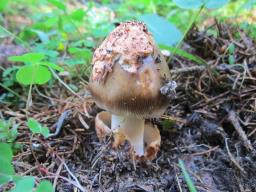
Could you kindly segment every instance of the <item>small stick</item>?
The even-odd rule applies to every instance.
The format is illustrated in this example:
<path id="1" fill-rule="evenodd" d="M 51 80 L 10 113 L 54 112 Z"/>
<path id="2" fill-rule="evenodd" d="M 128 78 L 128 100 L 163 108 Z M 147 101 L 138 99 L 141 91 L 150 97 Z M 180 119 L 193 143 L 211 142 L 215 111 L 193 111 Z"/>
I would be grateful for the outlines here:
<path id="1" fill-rule="evenodd" d="M 85 190 L 82 186 L 78 185 L 79 184 L 74 181 L 68 178 L 63 176 L 59 176 L 60 179 L 64 179 L 63 180 L 68 182 L 79 189 L 83 192 L 85 192 Z M 53 180 L 56 176 L 56 175 L 52 173 L 52 175 L 50 176 L 45 176 L 40 178 L 41 180 L 44 179 L 49 179 L 53 178 Z"/>
<path id="2" fill-rule="evenodd" d="M 219 148 L 219 146 L 214 146 L 216 147 L 211 148 L 208 150 L 200 152 L 197 152 L 190 155 L 194 156 L 198 156 L 211 153 L 213 151 Z"/>
<path id="3" fill-rule="evenodd" d="M 225 138 L 225 144 L 228 154 L 230 158 L 230 159 L 239 170 L 244 174 L 246 174 L 246 171 L 241 167 L 232 154 L 229 149 L 228 144 L 228 140 L 227 142 L 228 138 Z"/>
<path id="4" fill-rule="evenodd" d="M 188 73 L 201 72 L 207 69 L 215 69 L 219 71 L 222 71 L 229 70 L 233 72 L 238 71 L 238 67 L 244 70 L 244 65 L 239 64 L 231 65 L 231 66 L 227 64 L 221 64 L 223 65 L 211 66 L 210 65 L 204 66 L 205 65 L 201 66 L 196 66 L 186 67 L 170 70 L 170 73 L 173 74 L 180 75 L 178 74 Z M 233 70 L 234 67 L 237 70 Z"/>
<path id="5" fill-rule="evenodd" d="M 67 165 L 64 161 L 63 159 L 64 164 L 63 162 L 63 164 L 66 169 L 67 170 L 69 174 L 73 179 L 76 183 L 79 189 L 83 192 L 85 192 L 85 189 L 84 188 L 80 183 L 77 178 L 70 170 Z"/>
<path id="6" fill-rule="evenodd" d="M 58 135 L 59 135 L 60 132 L 63 125 L 65 119 L 68 118 L 69 114 L 70 116 L 71 110 L 67 110 L 63 112 L 59 118 L 57 122 L 54 126 L 56 126 L 56 129 L 54 133 L 49 134 L 48 138 L 50 137 L 54 137 Z"/>
<path id="7" fill-rule="evenodd" d="M 186 67 L 178 69 L 171 70 L 170 73 L 173 74 L 179 74 L 184 73 L 195 72 L 199 71 L 200 72 L 206 69 L 206 67 L 204 66 L 194 66 L 190 67 Z"/>
<path id="8" fill-rule="evenodd" d="M 49 69 L 52 73 L 55 78 L 68 90 L 73 94 L 78 97 L 78 98 L 83 99 L 83 98 L 71 89 L 58 75 L 59 74 L 56 74 L 54 70 L 50 68 Z"/>
<path id="9" fill-rule="evenodd" d="M 61 166 L 65 165 L 64 166 L 65 168 L 66 169 L 73 180 L 71 180 L 71 183 L 76 186 L 83 192 L 85 192 L 85 189 L 84 188 L 80 183 L 75 175 L 74 175 L 65 162 L 66 161 L 57 155 L 57 157 L 60 161 L 61 162 Z M 62 176 L 58 175 L 57 175 L 59 178 L 63 178 L 64 179 Z"/>
<path id="10" fill-rule="evenodd" d="M 178 176 L 176 171 L 176 167 L 174 170 L 175 170 L 175 179 L 176 179 L 179 190 L 179 192 L 183 192 L 181 186 Z"/>
<path id="11" fill-rule="evenodd" d="M 56 191 L 57 181 L 60 176 L 60 173 L 62 169 L 64 162 L 65 161 L 61 161 L 61 163 L 58 168 L 56 173 L 56 177 L 54 178 L 53 187 Z"/>
<path id="12" fill-rule="evenodd" d="M 163 115 L 159 118 L 164 119 L 165 119 L 173 121 L 180 123 L 186 124 L 188 122 L 186 121 L 188 120 L 184 119 L 178 117 L 165 115 Z"/>
<path id="13" fill-rule="evenodd" d="M 228 119 L 232 124 L 237 132 L 239 136 L 242 140 L 244 144 L 247 149 L 248 150 L 249 150 L 253 151 L 254 149 L 251 144 L 250 140 L 247 137 L 244 131 L 241 126 L 237 117 L 235 111 L 231 110 L 228 113 Z"/>

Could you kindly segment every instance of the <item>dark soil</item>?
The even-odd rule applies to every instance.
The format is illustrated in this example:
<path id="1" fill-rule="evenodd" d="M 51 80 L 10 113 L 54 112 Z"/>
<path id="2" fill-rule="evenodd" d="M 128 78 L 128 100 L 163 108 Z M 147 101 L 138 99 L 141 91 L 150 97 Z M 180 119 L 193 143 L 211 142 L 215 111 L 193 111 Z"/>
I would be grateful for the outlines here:
<path id="1" fill-rule="evenodd" d="M 183 49 L 204 59 L 207 65 L 200 65 L 180 57 L 171 58 L 170 66 L 173 79 L 178 83 L 176 98 L 170 101 L 170 106 L 162 118 L 150 120 L 159 126 L 162 138 L 162 144 L 156 159 L 152 161 L 142 162 L 133 161 L 130 157 L 128 144 L 117 150 L 111 148 L 112 138 L 107 138 L 103 143 L 98 140 L 94 128 L 94 117 L 99 110 L 90 99 L 81 100 L 75 96 L 68 96 L 68 92 L 58 83 L 51 88 L 38 87 L 38 91 L 34 90 L 33 104 L 30 108 L 30 115 L 49 127 L 53 133 L 56 127 L 62 127 L 60 134 L 48 139 L 37 136 L 32 138 L 25 124 L 25 111 L 20 109 L 25 106 L 23 101 L 15 108 L 4 104 L 2 113 L 5 118 L 12 117 L 20 124 L 18 142 L 23 144 L 22 151 L 17 153 L 14 159 L 15 170 L 20 174 L 33 175 L 39 178 L 51 179 L 57 187 L 57 191 L 75 191 L 81 185 L 85 191 L 116 191 L 120 192 L 131 191 L 189 191 L 178 164 L 178 159 L 182 159 L 198 191 L 207 191 L 211 192 L 220 191 L 236 191 L 251 192 L 256 191 L 256 56 L 256 44 L 243 31 L 226 25 L 217 24 L 212 27 L 219 32 L 217 37 L 208 34 L 194 29 L 189 33 L 183 45 Z M 226 50 L 232 42 L 236 46 L 233 55 L 236 64 L 229 64 L 230 53 Z M 89 129 L 83 128 L 88 125 Z M 70 112 L 63 115 L 65 111 Z M 83 118 L 86 124 L 81 119 Z"/>

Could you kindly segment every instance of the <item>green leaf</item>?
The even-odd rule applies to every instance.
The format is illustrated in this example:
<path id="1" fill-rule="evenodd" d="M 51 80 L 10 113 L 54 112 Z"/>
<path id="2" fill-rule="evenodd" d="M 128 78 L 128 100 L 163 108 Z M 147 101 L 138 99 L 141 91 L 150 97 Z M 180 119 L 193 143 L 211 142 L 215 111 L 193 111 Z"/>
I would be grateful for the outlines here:
<path id="1" fill-rule="evenodd" d="M 59 41 L 55 42 L 57 41 L 52 40 L 50 41 L 46 44 L 39 44 L 33 49 L 37 52 L 39 52 L 51 58 L 55 58 L 57 57 L 59 53 L 57 51 L 53 50 L 50 49 L 56 49 L 57 45 Z"/>
<path id="2" fill-rule="evenodd" d="M 85 46 L 89 48 L 94 48 L 95 46 L 95 42 L 91 40 L 81 40 L 77 41 L 70 43 L 70 46 L 73 47 L 80 47 Z"/>
<path id="3" fill-rule="evenodd" d="M 44 180 L 40 182 L 35 192 L 54 192 L 54 190 L 51 182 L 47 181 L 48 180 Z"/>
<path id="4" fill-rule="evenodd" d="M 229 54 L 234 54 L 235 50 L 235 46 L 234 43 L 231 43 L 228 47 Z"/>
<path id="5" fill-rule="evenodd" d="M 228 56 L 229 65 L 230 64 L 235 64 L 235 59 L 234 55 L 235 51 L 235 46 L 232 42 L 228 47 L 229 58 Z"/>
<path id="6" fill-rule="evenodd" d="M 47 34 L 44 32 L 39 30 L 31 29 L 32 32 L 36 33 L 40 40 L 44 43 L 48 43 L 49 42 L 49 38 Z"/>
<path id="7" fill-rule="evenodd" d="M 74 47 L 70 47 L 68 50 L 70 54 L 72 54 L 78 59 L 86 59 L 88 60 L 92 58 L 92 54 L 93 55 L 91 50 L 86 48 L 80 48 Z"/>
<path id="8" fill-rule="evenodd" d="M 64 62 L 64 64 L 72 66 L 73 65 L 77 65 L 84 64 L 86 61 L 83 59 L 66 59 Z"/>
<path id="9" fill-rule="evenodd" d="M 102 24 L 98 27 L 96 27 L 92 28 L 91 34 L 96 38 L 99 38 L 107 36 L 111 31 L 115 28 L 113 24 L 109 23 L 105 24 Z"/>
<path id="10" fill-rule="evenodd" d="M 170 52 L 185 58 L 189 60 L 193 61 L 199 64 L 203 64 L 205 65 L 208 63 L 201 58 L 195 55 L 193 55 L 181 49 L 169 46 L 161 45 L 160 44 L 160 48 L 165 49 L 170 51 Z"/>
<path id="11" fill-rule="evenodd" d="M 0 12 L 3 12 L 6 8 L 8 6 L 9 0 L 0 0 Z"/>
<path id="12" fill-rule="evenodd" d="M 61 67 L 53 63 L 49 62 L 40 62 L 40 65 L 47 66 L 51 68 L 61 72 L 65 70 Z"/>
<path id="13" fill-rule="evenodd" d="M 0 171 L 0 185 L 2 185 L 7 183 L 12 180 L 12 176 L 10 175 L 2 174 Z"/>
<path id="14" fill-rule="evenodd" d="M 225 5 L 230 1 L 228 0 L 173 0 L 174 3 L 179 7 L 185 9 L 195 9 L 199 8 L 204 5 L 205 5 L 206 8 L 211 9 L 216 9 L 221 7 Z"/>
<path id="15" fill-rule="evenodd" d="M 5 141 L 6 138 L 8 138 L 8 130 L 4 130 L 0 132 L 0 141 Z"/>
<path id="16" fill-rule="evenodd" d="M 23 144 L 19 143 L 13 143 L 12 147 L 13 153 L 17 153 L 17 152 L 21 151 L 21 150 L 23 146 Z"/>
<path id="17" fill-rule="evenodd" d="M 0 185 L 7 182 L 11 180 L 10 174 L 11 175 L 13 175 L 15 173 L 12 163 L 11 165 L 12 157 L 12 152 L 11 148 L 8 144 L 4 143 L 0 143 L 0 176 Z"/>
<path id="18" fill-rule="evenodd" d="M 82 21 L 85 15 L 85 11 L 82 9 L 78 9 L 76 10 L 70 14 L 71 19 L 77 21 Z"/>
<path id="19" fill-rule="evenodd" d="M 200 8 L 198 7 L 202 6 L 203 3 L 202 0 L 173 0 L 174 3 L 179 7 L 183 9 L 191 9 Z"/>
<path id="20" fill-rule="evenodd" d="M 45 138 L 48 137 L 50 133 L 48 128 L 46 127 L 42 127 L 41 129 L 41 133 Z"/>
<path id="21" fill-rule="evenodd" d="M 19 56 L 12 56 L 8 58 L 9 61 L 20 62 L 28 62 L 35 63 L 40 61 L 44 59 L 45 55 L 41 53 L 26 53 L 26 54 Z"/>
<path id="22" fill-rule="evenodd" d="M 222 7 L 228 3 L 230 1 L 228 0 L 204 0 L 206 1 L 206 5 L 205 3 L 206 8 L 211 9 L 217 9 Z"/>
<path id="23" fill-rule="evenodd" d="M 10 127 L 10 125 L 9 121 L 1 120 L 0 118 L 0 131 L 3 132 L 1 131 L 5 132 L 3 131 L 8 131 Z"/>
<path id="24" fill-rule="evenodd" d="M 16 139 L 18 132 L 17 130 L 18 126 L 18 125 L 14 123 L 10 118 L 8 121 L 2 120 L 0 120 L 0 141 L 8 142 L 12 142 Z"/>
<path id="25" fill-rule="evenodd" d="M 45 137 L 48 137 L 49 135 L 49 129 L 46 127 L 44 127 L 37 121 L 35 119 L 29 118 L 27 124 L 27 125 L 31 131 L 31 132 L 35 134 L 37 133 L 41 134 Z"/>
<path id="26" fill-rule="evenodd" d="M 25 176 L 27 177 L 22 177 L 22 179 L 17 182 L 15 188 L 10 191 L 12 192 L 32 192 L 34 187 L 35 179 L 36 178 L 29 176 Z"/>
<path id="27" fill-rule="evenodd" d="M 78 52 L 82 50 L 81 48 L 74 47 L 70 47 L 68 50 L 70 54 L 73 54 Z"/>
<path id="28" fill-rule="evenodd" d="M 0 151 L 1 157 L 0 155 L 0 160 L 4 160 L 8 162 L 11 162 L 12 158 L 12 152 L 11 148 L 8 144 L 4 143 L 0 143 Z"/>
<path id="29" fill-rule="evenodd" d="M 3 77 L 5 77 L 12 73 L 12 72 L 17 70 L 19 68 L 16 66 L 12 66 L 14 67 L 10 67 L 4 70 L 4 72 L 2 74 Z"/>
<path id="30" fill-rule="evenodd" d="M 1 159 L 0 168 L 0 175 L 4 175 L 8 176 L 9 175 L 13 175 L 15 173 L 13 165 L 12 166 L 11 161 L 8 161 Z"/>
<path id="31" fill-rule="evenodd" d="M 250 1 L 245 1 L 243 5 L 239 8 L 239 11 L 243 9 L 248 9 L 246 10 L 250 9 L 254 9 L 252 8 L 256 7 L 256 0 L 248 0 Z"/>
<path id="32" fill-rule="evenodd" d="M 13 182 L 16 183 L 20 181 L 21 179 L 22 181 L 23 176 L 15 175 L 13 175 L 12 178 Z"/>
<path id="33" fill-rule="evenodd" d="M 24 85 L 37 84 L 44 84 L 50 80 L 51 78 L 51 73 L 46 67 L 37 65 L 27 65 L 22 67 L 21 67 L 16 74 L 17 81 L 22 84 Z"/>
<path id="34" fill-rule="evenodd" d="M 59 0 L 47 0 L 47 1 L 61 10 L 66 11 L 66 7 L 65 4 L 64 4 Z"/>
<path id="35" fill-rule="evenodd" d="M 164 119 L 166 120 L 162 121 L 162 125 L 164 129 L 165 130 L 169 129 L 175 125 L 175 122 L 168 119 Z"/>
<path id="36" fill-rule="evenodd" d="M 95 42 L 91 40 L 85 40 L 84 43 L 85 46 L 90 48 L 94 48 L 95 46 Z"/>
<path id="37" fill-rule="evenodd" d="M 162 17 L 158 15 L 154 14 L 145 14 L 147 15 L 142 15 L 139 19 L 146 23 L 146 24 L 151 32 L 152 32 L 153 36 L 158 44 L 169 45 L 167 46 L 173 45 L 177 43 L 181 40 L 182 36 L 182 33 L 177 29 L 175 25 L 171 24 L 169 21 Z"/>
<path id="38" fill-rule="evenodd" d="M 78 58 L 91 59 L 93 54 L 91 50 L 89 49 L 85 49 L 87 48 L 83 49 L 80 50 L 73 54 Z"/>
<path id="39" fill-rule="evenodd" d="M 34 119 L 30 118 L 29 117 L 27 124 L 27 125 L 33 133 L 38 133 L 36 132 L 40 131 L 41 127 L 40 123 Z"/>

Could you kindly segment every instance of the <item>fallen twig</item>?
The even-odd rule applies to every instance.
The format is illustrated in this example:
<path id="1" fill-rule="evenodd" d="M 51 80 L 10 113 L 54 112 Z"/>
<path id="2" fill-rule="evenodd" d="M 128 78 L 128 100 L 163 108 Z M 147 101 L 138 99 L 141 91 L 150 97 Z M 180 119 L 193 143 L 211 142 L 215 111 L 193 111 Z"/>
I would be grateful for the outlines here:
<path id="1" fill-rule="evenodd" d="M 216 147 L 213 147 L 208 150 L 200 152 L 197 152 L 190 155 L 197 156 L 204 155 L 205 154 L 209 154 L 213 151 L 219 148 L 219 146 L 214 146 Z"/>
<path id="2" fill-rule="evenodd" d="M 60 176 L 60 173 L 62 169 L 64 161 L 61 161 L 61 163 L 56 172 L 56 177 L 54 178 L 53 187 L 56 191 L 57 181 Z"/>
<path id="3" fill-rule="evenodd" d="M 252 150 L 254 150 L 253 146 L 252 146 L 250 141 L 247 137 L 243 129 L 240 124 L 236 114 L 235 111 L 231 110 L 228 113 L 228 119 L 232 124 L 237 132 L 239 136 L 242 140 L 244 144 L 247 149 L 248 150 L 254 151 Z"/>
<path id="4" fill-rule="evenodd" d="M 228 138 L 225 138 L 225 144 L 228 154 L 230 158 L 230 159 L 239 170 L 244 174 L 246 174 L 246 171 L 241 167 L 232 154 L 229 149 L 228 144 L 228 140 L 227 142 Z"/>
<path id="5" fill-rule="evenodd" d="M 67 110 L 63 112 L 59 118 L 57 122 L 54 126 L 56 126 L 56 129 L 54 133 L 49 134 L 48 138 L 51 137 L 57 136 L 60 132 L 65 119 L 68 117 L 71 111 L 72 110 Z"/>
<path id="6" fill-rule="evenodd" d="M 64 161 L 63 160 L 64 163 L 63 164 L 66 169 L 72 178 L 73 178 L 77 185 L 79 189 L 83 192 L 85 192 L 85 189 L 84 188 L 80 183 L 77 178 L 70 170 Z"/>

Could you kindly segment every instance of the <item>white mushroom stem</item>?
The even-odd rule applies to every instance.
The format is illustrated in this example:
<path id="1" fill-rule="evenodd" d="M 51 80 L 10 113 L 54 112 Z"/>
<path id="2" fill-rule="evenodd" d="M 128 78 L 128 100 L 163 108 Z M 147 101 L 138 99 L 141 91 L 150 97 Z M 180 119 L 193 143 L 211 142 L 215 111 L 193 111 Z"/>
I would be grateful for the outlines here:
<path id="1" fill-rule="evenodd" d="M 134 150 L 137 156 L 142 156 L 144 155 L 144 132 L 145 120 L 134 117 L 121 116 L 113 115 L 112 113 L 111 122 L 111 128 L 113 132 L 120 132 L 124 134 L 127 138 Z"/>
<path id="2" fill-rule="evenodd" d="M 121 128 L 121 125 L 123 125 L 123 123 L 125 120 L 126 119 L 122 116 L 120 116 L 114 115 L 112 113 L 111 118 L 111 129 L 113 132 Z"/>

